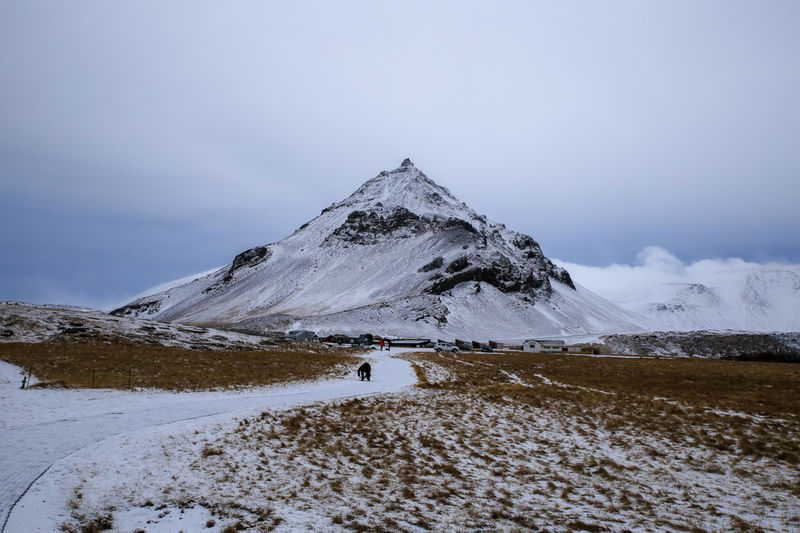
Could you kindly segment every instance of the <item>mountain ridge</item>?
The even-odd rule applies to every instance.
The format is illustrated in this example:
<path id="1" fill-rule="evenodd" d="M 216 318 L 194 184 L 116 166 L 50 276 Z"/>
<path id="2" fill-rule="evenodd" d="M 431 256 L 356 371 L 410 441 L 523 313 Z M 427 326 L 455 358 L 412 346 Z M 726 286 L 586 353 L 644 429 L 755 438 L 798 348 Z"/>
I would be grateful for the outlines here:
<path id="1" fill-rule="evenodd" d="M 763 267 L 732 272 L 725 272 L 701 281 L 664 283 L 655 285 L 645 294 L 618 294 L 607 298 L 624 308 L 645 316 L 671 330 L 688 331 L 703 329 L 712 330 L 734 330 L 758 332 L 770 332 L 774 331 L 791 332 L 800 330 L 800 267 Z"/>

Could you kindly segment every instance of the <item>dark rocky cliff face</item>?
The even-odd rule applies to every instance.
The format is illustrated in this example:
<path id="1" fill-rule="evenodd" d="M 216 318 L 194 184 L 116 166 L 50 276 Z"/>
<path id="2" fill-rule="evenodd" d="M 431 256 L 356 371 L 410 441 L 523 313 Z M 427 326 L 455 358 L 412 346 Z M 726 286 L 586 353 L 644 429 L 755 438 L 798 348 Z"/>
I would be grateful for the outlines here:
<path id="1" fill-rule="evenodd" d="M 434 259 L 429 263 L 419 268 L 417 272 L 427 272 L 439 269 L 443 265 L 444 261 L 443 257 L 439 256 Z"/>
<path id="2" fill-rule="evenodd" d="M 544 256 L 537 242 L 527 235 L 516 234 L 511 242 L 513 253 L 509 256 L 501 252 L 488 250 L 489 243 L 508 244 L 501 235 L 499 229 L 482 230 L 465 220 L 452 217 L 422 217 L 401 206 L 389 210 L 378 204 L 373 210 L 353 210 L 344 222 L 325 239 L 323 246 L 330 247 L 343 243 L 367 246 L 385 243 L 393 239 L 404 239 L 426 234 L 432 234 L 450 242 L 454 248 L 471 250 L 446 265 L 442 257 L 435 257 L 418 269 L 417 274 L 435 272 L 429 279 L 424 291 L 433 294 L 441 294 L 461 283 L 471 281 L 489 283 L 505 293 L 518 292 L 532 297 L 551 293 L 550 277 L 575 289 L 574 285 L 566 270 L 556 267 Z"/>
<path id="3" fill-rule="evenodd" d="M 517 292 L 533 297 L 551 293 L 550 277 L 554 278 L 574 289 L 572 281 L 567 272 L 555 266 L 543 256 L 532 258 L 528 261 L 515 261 L 499 253 L 493 253 L 488 258 L 481 255 L 462 256 L 450 263 L 445 269 L 429 278 L 432 283 L 424 291 L 433 294 L 441 294 L 461 283 L 471 281 L 488 283 L 504 293 Z"/>
<path id="4" fill-rule="evenodd" d="M 451 217 L 443 218 L 422 217 L 399 205 L 388 211 L 378 204 L 375 209 L 368 211 L 355 210 L 350 213 L 344 223 L 333 231 L 325 241 L 322 246 L 332 246 L 338 241 L 362 245 L 370 245 L 385 241 L 390 238 L 407 238 L 429 232 L 445 232 L 455 235 L 461 235 L 464 242 L 477 242 L 480 238 L 480 232 L 471 224 L 464 220 Z"/>
<path id="5" fill-rule="evenodd" d="M 267 246 L 260 246 L 245 251 L 237 255 L 234 259 L 228 271 L 225 276 L 224 281 L 230 281 L 236 271 L 242 268 L 255 266 L 269 259 L 271 253 Z"/>
<path id="6" fill-rule="evenodd" d="M 381 238 L 390 237 L 405 238 L 423 233 L 429 229 L 429 224 L 407 209 L 399 206 L 388 212 L 383 210 L 367 211 L 354 211 L 349 214 L 346 220 L 342 225 L 335 229 L 323 245 L 331 245 L 337 240 L 362 245 L 377 244 Z"/>
<path id="7" fill-rule="evenodd" d="M 140 301 L 115 309 L 110 312 L 111 315 L 123 317 L 130 316 L 137 316 L 141 313 L 154 313 L 158 312 L 161 306 L 161 302 L 159 300 L 145 301 Z"/>

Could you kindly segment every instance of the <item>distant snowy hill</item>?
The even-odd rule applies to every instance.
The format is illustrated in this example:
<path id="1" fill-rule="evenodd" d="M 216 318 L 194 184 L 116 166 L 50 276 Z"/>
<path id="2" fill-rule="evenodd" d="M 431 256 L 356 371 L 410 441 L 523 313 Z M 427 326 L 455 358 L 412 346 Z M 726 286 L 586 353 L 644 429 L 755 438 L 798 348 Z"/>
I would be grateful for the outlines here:
<path id="1" fill-rule="evenodd" d="M 648 317 L 670 329 L 684 331 L 700 329 L 730 329 L 752 331 L 800 331 L 800 269 L 791 270 L 785 269 L 777 270 L 766 268 L 756 271 L 737 273 L 726 273 L 705 283 L 675 283 L 654 287 L 650 293 L 636 296 L 628 295 L 616 301 L 620 305 Z"/>
<path id="2" fill-rule="evenodd" d="M 619 306 L 643 316 L 660 325 L 658 329 L 682 331 L 727 329 L 758 332 L 800 332 L 800 265 L 789 265 L 748 263 L 739 259 L 705 260 L 686 266 L 664 249 L 649 247 L 641 253 L 642 266 L 613 265 L 608 267 L 587 267 L 560 262 L 590 289 Z"/>
<path id="3" fill-rule="evenodd" d="M 568 272 L 545 257 L 536 241 L 478 214 L 423 174 L 407 159 L 396 170 L 381 172 L 346 199 L 327 208 L 288 237 L 276 243 L 250 249 L 236 256 L 231 264 L 185 284 L 138 299 L 116 310 L 112 314 L 205 325 L 240 325 L 264 329 L 310 328 L 320 332 L 373 332 L 383 334 L 458 337 L 481 339 L 628 331 L 640 331 L 652 326 L 647 320 L 606 301 L 573 282 Z"/>

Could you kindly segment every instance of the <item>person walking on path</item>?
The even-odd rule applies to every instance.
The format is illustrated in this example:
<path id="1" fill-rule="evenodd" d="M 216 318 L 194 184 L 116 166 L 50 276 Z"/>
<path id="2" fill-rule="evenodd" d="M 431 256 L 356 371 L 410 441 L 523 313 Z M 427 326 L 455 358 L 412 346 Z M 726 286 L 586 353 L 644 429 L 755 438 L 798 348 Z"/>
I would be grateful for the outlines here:
<path id="1" fill-rule="evenodd" d="M 384 345 L 384 339 L 382 336 L 380 339 L 380 350 L 383 351 Z"/>
<path id="2" fill-rule="evenodd" d="M 23 376 L 22 382 L 21 389 L 25 389 L 27 384 L 28 380 L 27 376 Z"/>

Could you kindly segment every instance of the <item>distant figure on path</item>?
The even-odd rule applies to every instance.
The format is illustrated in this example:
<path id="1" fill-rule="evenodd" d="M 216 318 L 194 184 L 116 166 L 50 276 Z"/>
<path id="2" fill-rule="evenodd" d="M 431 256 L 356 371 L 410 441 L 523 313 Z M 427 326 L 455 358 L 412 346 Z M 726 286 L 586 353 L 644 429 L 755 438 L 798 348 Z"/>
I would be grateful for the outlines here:
<path id="1" fill-rule="evenodd" d="M 366 378 L 367 381 L 370 381 L 371 373 L 371 368 L 370 364 L 365 362 L 359 367 L 357 372 L 362 382 Z"/>
<path id="2" fill-rule="evenodd" d="M 27 384 L 28 379 L 27 376 L 23 376 L 22 382 L 21 389 L 25 389 Z"/>
<path id="3" fill-rule="evenodd" d="M 384 347 L 384 340 L 382 336 L 380 339 L 380 350 L 382 351 Z"/>
<path id="4" fill-rule="evenodd" d="M 390 340 L 387 340 L 386 345 L 386 350 L 390 352 L 391 342 Z"/>

